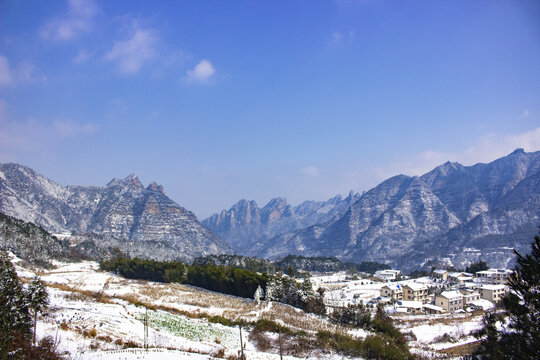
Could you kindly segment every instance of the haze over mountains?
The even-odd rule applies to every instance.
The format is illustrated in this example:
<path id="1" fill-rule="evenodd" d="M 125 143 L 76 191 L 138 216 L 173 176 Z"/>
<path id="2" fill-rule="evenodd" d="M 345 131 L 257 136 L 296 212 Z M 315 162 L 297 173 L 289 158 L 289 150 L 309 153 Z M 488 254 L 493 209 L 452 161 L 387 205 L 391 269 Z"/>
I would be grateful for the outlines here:
<path id="1" fill-rule="evenodd" d="M 261 246 L 263 242 L 275 236 L 296 231 L 315 224 L 326 222 L 332 219 L 336 219 L 343 215 L 360 196 L 351 191 L 346 199 L 338 195 L 326 201 L 306 201 L 295 207 L 291 207 L 284 198 L 272 198 L 264 207 L 259 208 L 256 201 L 240 200 L 228 210 L 224 210 L 202 221 L 202 224 L 217 233 L 232 246 L 235 251 L 246 254 L 254 247 Z"/>
<path id="2" fill-rule="evenodd" d="M 305 256 L 335 256 L 347 261 L 380 261 L 407 270 L 431 263 L 448 262 L 458 266 L 480 259 L 487 260 L 491 266 L 506 267 L 514 258 L 512 247 L 525 252 L 540 223 L 540 152 L 525 153 L 521 148 L 509 155 L 487 164 L 468 166 L 448 162 L 419 177 L 400 175 L 390 178 L 353 201 L 347 209 L 341 207 L 332 212 L 336 216 L 322 216 L 310 226 L 290 231 L 283 224 L 298 224 L 303 217 L 296 215 L 295 208 L 280 206 L 284 211 L 278 212 L 273 221 L 265 222 L 254 202 L 241 201 L 230 209 L 203 221 L 204 224 L 235 246 L 237 241 L 245 247 L 235 247 L 247 255 L 274 258 L 292 254 L 301 254 Z M 272 207 L 270 203 L 263 208 L 266 212 Z M 254 234 L 251 243 L 247 240 L 250 234 Z M 333 202 L 329 200 L 324 206 L 331 206 Z"/>
<path id="3" fill-rule="evenodd" d="M 540 222 L 540 152 L 527 153 L 519 149 L 507 156 L 486 164 L 467 166 L 448 162 L 421 176 L 397 175 L 361 195 L 352 192 L 346 197 L 337 196 L 326 201 L 306 201 L 297 206 L 291 206 L 282 198 L 275 198 L 261 208 L 253 201 L 241 200 L 230 208 L 199 222 L 193 213 L 183 208 L 165 195 L 162 187 L 154 183 L 145 188 L 135 175 L 113 180 L 105 186 L 62 186 L 24 166 L 16 164 L 0 164 L 0 212 L 36 224 L 53 233 L 70 232 L 91 238 L 98 249 L 118 248 L 136 257 L 191 260 L 203 255 L 236 252 L 240 254 L 274 259 L 291 254 L 310 256 L 334 256 L 350 262 L 376 261 L 390 264 L 405 271 L 442 262 L 460 267 L 472 261 L 485 260 L 493 267 L 507 267 L 514 258 L 512 249 L 527 250 Z"/>

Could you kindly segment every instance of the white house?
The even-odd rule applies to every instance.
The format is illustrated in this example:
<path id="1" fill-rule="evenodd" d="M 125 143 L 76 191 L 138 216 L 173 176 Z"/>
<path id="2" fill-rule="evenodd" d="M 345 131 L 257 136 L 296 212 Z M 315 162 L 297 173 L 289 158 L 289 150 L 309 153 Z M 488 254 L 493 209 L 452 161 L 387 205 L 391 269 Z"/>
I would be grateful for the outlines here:
<path id="1" fill-rule="evenodd" d="M 435 301 L 435 305 L 439 306 L 449 312 L 454 312 L 463 309 L 463 295 L 457 291 L 445 291 L 438 295 L 437 294 Z"/>
<path id="2" fill-rule="evenodd" d="M 488 269 L 488 270 L 476 272 L 475 276 L 477 281 L 488 284 L 507 284 L 508 276 L 513 273 L 511 270 L 503 269 Z"/>
<path id="3" fill-rule="evenodd" d="M 401 285 L 396 283 L 391 283 L 386 285 L 381 288 L 381 296 L 390 298 L 395 301 L 399 300 L 403 300 L 403 289 Z"/>
<path id="4" fill-rule="evenodd" d="M 479 290 L 482 298 L 490 301 L 494 303 L 498 302 L 504 297 L 508 290 L 507 286 L 500 284 L 484 284 L 479 286 Z"/>
<path id="5" fill-rule="evenodd" d="M 409 301 L 418 301 L 422 303 L 427 303 L 429 296 L 428 292 L 428 288 L 425 284 L 421 284 L 413 282 L 403 285 L 403 299 Z"/>
<path id="6" fill-rule="evenodd" d="M 386 270 L 380 270 L 375 272 L 374 277 L 378 278 L 387 282 L 396 280 L 397 276 L 401 273 L 399 270 L 394 270 L 388 269 Z"/>

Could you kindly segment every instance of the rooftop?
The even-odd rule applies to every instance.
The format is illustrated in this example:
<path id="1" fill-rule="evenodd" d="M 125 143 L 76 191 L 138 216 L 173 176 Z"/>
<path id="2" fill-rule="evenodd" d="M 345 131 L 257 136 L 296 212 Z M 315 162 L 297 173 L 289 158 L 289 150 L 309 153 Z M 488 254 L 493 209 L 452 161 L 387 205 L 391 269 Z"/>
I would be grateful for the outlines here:
<path id="1" fill-rule="evenodd" d="M 463 296 L 462 294 L 456 291 L 445 291 L 443 292 L 439 295 L 448 299 L 458 298 L 462 298 Z"/>
<path id="2" fill-rule="evenodd" d="M 498 290 L 507 289 L 507 286 L 500 284 L 482 284 L 484 285 L 480 285 L 480 288 L 488 290 Z"/>
<path id="3" fill-rule="evenodd" d="M 411 283 L 404 284 L 403 286 L 407 286 L 416 291 L 420 290 L 424 290 L 428 288 L 427 287 L 425 284 L 420 284 L 415 282 L 411 282 Z"/>
<path id="4" fill-rule="evenodd" d="M 432 272 L 438 274 L 443 274 L 448 273 L 448 271 L 444 269 L 436 269 Z"/>

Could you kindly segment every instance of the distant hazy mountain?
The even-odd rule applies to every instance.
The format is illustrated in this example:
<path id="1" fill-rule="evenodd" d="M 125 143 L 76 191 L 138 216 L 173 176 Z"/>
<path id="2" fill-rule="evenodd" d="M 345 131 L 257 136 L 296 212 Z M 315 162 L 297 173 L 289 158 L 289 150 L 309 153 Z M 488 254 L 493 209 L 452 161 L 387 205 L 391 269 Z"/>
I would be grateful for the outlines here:
<path id="1" fill-rule="evenodd" d="M 150 257 L 158 259 L 180 259 L 189 260 L 199 256 L 230 252 L 230 248 L 213 233 L 201 225 L 193 213 L 183 208 L 167 197 L 159 185 L 152 183 L 145 189 L 135 174 L 122 179 L 114 179 L 104 187 L 72 186 L 64 187 L 48 179 L 29 168 L 16 164 L 1 164 L 0 169 L 0 212 L 41 226 L 52 233 L 56 233 L 68 231 L 79 234 L 97 234 L 100 241 L 99 246 L 107 247 L 114 246 L 135 256 Z"/>
<path id="2" fill-rule="evenodd" d="M 307 227 L 298 226 L 298 230 L 284 232 L 273 237 L 261 236 L 249 243 L 248 238 L 238 235 L 238 228 L 244 229 L 242 221 L 232 221 L 230 214 L 236 212 L 235 208 L 208 219 L 204 222 L 234 245 L 236 241 L 250 254 L 270 258 L 284 257 L 288 254 L 298 254 L 306 256 L 334 256 L 347 261 L 375 261 L 389 263 L 396 267 L 407 270 L 442 262 L 462 266 L 472 261 L 485 260 L 492 266 L 510 266 L 514 258 L 512 248 L 527 252 L 540 224 L 540 152 L 526 153 L 519 149 L 509 155 L 487 164 L 468 166 L 448 162 L 421 176 L 412 177 L 401 175 L 390 178 L 364 194 L 336 218 L 322 218 Z M 261 221 L 260 229 L 267 225 Z M 282 214 L 295 213 L 291 210 Z M 293 215 L 282 215 L 289 218 Z"/>
<path id="3" fill-rule="evenodd" d="M 339 217 L 345 213 L 351 205 L 358 199 L 359 195 L 351 192 L 348 197 L 344 198 L 340 195 L 325 201 L 306 201 L 295 207 L 291 207 L 284 198 L 274 198 L 260 209 L 255 201 L 241 200 L 227 210 L 223 210 L 202 221 L 204 225 L 216 233 L 231 245 L 235 251 L 244 254 L 248 254 L 252 248 L 259 246 L 266 241 L 275 236 L 296 231 L 318 223 L 325 222 Z"/>

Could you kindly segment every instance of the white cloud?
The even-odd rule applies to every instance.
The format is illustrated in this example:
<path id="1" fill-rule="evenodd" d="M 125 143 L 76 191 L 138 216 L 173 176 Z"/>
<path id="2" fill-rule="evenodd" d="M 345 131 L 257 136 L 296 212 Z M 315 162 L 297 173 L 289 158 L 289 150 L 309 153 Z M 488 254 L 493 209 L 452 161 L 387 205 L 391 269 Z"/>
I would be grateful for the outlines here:
<path id="1" fill-rule="evenodd" d="M 45 81 L 46 77 L 43 75 L 39 75 L 36 68 L 33 64 L 27 62 L 19 65 L 16 70 L 16 78 L 17 82 L 24 82 Z"/>
<path id="2" fill-rule="evenodd" d="M 349 30 L 344 32 L 336 31 L 332 33 L 332 40 L 333 44 L 338 45 L 340 45 L 346 41 L 350 41 L 354 40 L 355 36 L 355 30 L 351 29 Z"/>
<path id="3" fill-rule="evenodd" d="M 380 180 L 399 174 L 414 175 L 421 175 L 442 164 L 447 161 L 458 162 L 463 165 L 467 166 L 479 163 L 486 163 L 507 155 L 517 148 L 523 148 L 526 152 L 531 152 L 540 150 L 540 127 L 521 134 L 506 135 L 498 134 L 489 134 L 479 139 L 477 143 L 470 147 L 461 151 L 451 152 L 441 152 L 433 150 L 429 150 L 415 155 L 411 158 L 396 162 L 391 163 L 376 169 L 377 174 Z"/>
<path id="4" fill-rule="evenodd" d="M 319 170 L 316 166 L 312 165 L 309 165 L 300 169 L 300 172 L 305 175 L 315 177 L 319 176 L 320 171 Z"/>
<path id="5" fill-rule="evenodd" d="M 70 40 L 83 33 L 91 31 L 93 26 L 93 19 L 99 10 L 94 0 L 69 0 L 69 11 L 65 16 L 56 18 L 50 20 L 42 26 L 39 32 L 40 36 L 43 38 L 51 40 L 62 41 Z"/>
<path id="6" fill-rule="evenodd" d="M 185 80 L 189 83 L 193 82 L 204 83 L 208 82 L 215 72 L 216 71 L 213 65 L 208 60 L 204 59 L 197 64 L 193 70 L 188 70 Z"/>
<path id="7" fill-rule="evenodd" d="M 81 124 L 74 122 L 70 120 L 63 121 L 54 121 L 52 125 L 52 129 L 54 134 L 55 134 L 59 137 L 68 137 L 75 136 L 81 134 L 88 134 L 92 133 L 96 131 L 96 126 L 91 123 Z"/>
<path id="8" fill-rule="evenodd" d="M 118 69 L 121 73 L 128 74 L 132 74 L 138 72 L 143 65 L 154 58 L 157 54 L 156 46 L 157 46 L 158 39 L 153 30 L 142 29 L 136 28 L 132 34 L 127 40 L 115 42 L 113 48 L 104 56 L 105 60 L 117 62 Z"/>
<path id="9" fill-rule="evenodd" d="M 87 18 L 90 18 L 96 15 L 99 11 L 98 7 L 94 0 L 68 0 L 70 8 L 70 12 L 75 16 Z"/>
<path id="10" fill-rule="evenodd" d="M 46 77 L 42 75 L 39 75 L 34 65 L 28 62 L 19 64 L 16 68 L 12 68 L 6 56 L 0 55 L 0 86 L 16 85 L 16 84 L 32 82 L 37 81 L 45 81 Z"/>
<path id="11" fill-rule="evenodd" d="M 523 118 L 525 118 L 529 116 L 529 112 L 528 110 L 524 110 L 521 116 Z"/>
<path id="12" fill-rule="evenodd" d="M 80 49 L 76 56 L 73 58 L 73 62 L 77 63 L 75 64 L 80 64 L 84 63 L 88 61 L 90 57 L 90 53 L 89 53 L 84 49 Z"/>
<path id="13" fill-rule="evenodd" d="M 97 131 L 97 126 L 92 123 L 82 123 L 71 120 L 59 120 L 51 122 L 39 121 L 35 119 L 17 120 L 10 118 L 9 107 L 5 100 L 0 97 L 0 162 L 5 161 L 15 161 L 17 158 L 17 154 L 28 152 L 45 151 L 52 148 L 64 140 L 82 135 L 87 135 Z"/>

